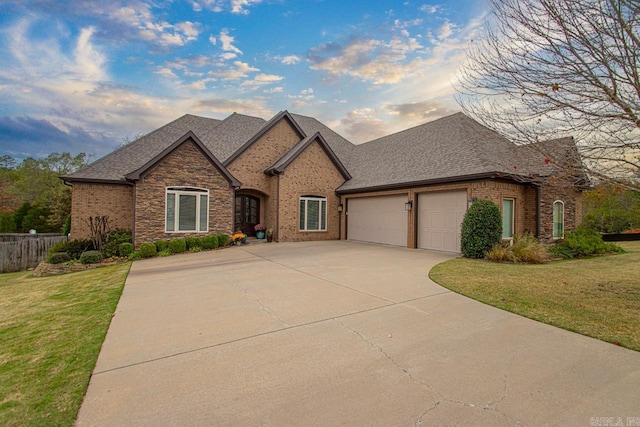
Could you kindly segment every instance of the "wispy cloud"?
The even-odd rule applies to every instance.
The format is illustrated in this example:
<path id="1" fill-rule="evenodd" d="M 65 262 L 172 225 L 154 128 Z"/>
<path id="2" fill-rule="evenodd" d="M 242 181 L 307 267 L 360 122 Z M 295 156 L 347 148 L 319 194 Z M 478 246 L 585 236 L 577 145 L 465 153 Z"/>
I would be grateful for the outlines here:
<path id="1" fill-rule="evenodd" d="M 416 38 L 401 35 L 397 35 L 386 41 L 375 39 L 364 39 L 354 36 L 347 42 L 343 44 L 333 43 L 324 44 L 310 49 L 307 59 L 311 69 L 327 72 L 331 76 L 349 75 L 374 84 L 387 84 L 399 82 L 410 76 L 417 67 L 417 63 L 409 59 L 408 55 L 414 52 L 422 47 Z"/>
<path id="2" fill-rule="evenodd" d="M 248 7 L 259 4 L 263 0 L 192 0 L 192 7 L 196 12 L 200 12 L 205 9 L 215 12 L 229 11 L 235 14 L 249 14 Z"/>
<path id="3" fill-rule="evenodd" d="M 158 44 L 162 47 L 167 47 L 182 46 L 197 39 L 200 33 L 199 28 L 199 24 L 188 21 L 171 24 L 165 21 L 156 19 L 152 12 L 149 4 L 140 1 L 136 1 L 128 5 L 114 8 L 107 8 L 107 16 L 114 21 L 124 24 L 135 30 L 138 37 L 146 41 Z"/>
<path id="4" fill-rule="evenodd" d="M 340 120 L 340 125 L 338 129 L 348 136 L 353 142 L 358 143 L 368 141 L 385 135 L 388 133 L 383 121 L 376 117 L 377 113 L 374 109 L 366 108 L 349 111 L 344 119 Z"/>
<path id="5" fill-rule="evenodd" d="M 301 58 L 295 55 L 287 55 L 289 56 L 282 57 L 281 60 L 282 64 L 288 65 L 292 65 L 296 64 L 300 62 Z"/>
<path id="6" fill-rule="evenodd" d="M 227 115 L 236 112 L 249 115 L 254 115 L 260 117 L 268 117 L 271 113 L 262 100 L 258 99 L 249 100 L 243 99 L 213 98 L 198 101 L 192 108 L 197 111 L 206 111 L 216 113 L 221 113 Z"/>

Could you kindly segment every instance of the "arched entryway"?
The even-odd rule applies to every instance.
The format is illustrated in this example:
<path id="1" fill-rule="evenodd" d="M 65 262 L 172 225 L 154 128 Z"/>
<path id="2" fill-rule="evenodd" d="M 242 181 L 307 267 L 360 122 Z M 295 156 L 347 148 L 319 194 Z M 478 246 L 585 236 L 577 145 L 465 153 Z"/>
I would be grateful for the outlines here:
<path id="1" fill-rule="evenodd" d="M 260 198 L 255 195 L 247 194 L 236 194 L 235 199 L 235 209 L 234 230 L 241 230 L 246 234 L 250 236 L 255 236 L 255 232 L 254 228 L 256 224 L 260 223 Z"/>

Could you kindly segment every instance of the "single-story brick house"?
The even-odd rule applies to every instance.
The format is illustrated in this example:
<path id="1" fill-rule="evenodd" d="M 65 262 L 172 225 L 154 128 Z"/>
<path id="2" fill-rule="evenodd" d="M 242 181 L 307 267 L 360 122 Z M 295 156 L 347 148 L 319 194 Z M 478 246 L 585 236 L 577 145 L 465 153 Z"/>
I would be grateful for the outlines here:
<path id="1" fill-rule="evenodd" d="M 545 241 L 561 238 L 565 230 L 571 230 L 581 222 L 582 186 L 585 182 L 574 142 L 571 137 L 530 146 L 517 146 L 464 114 L 459 113 L 366 143 L 355 145 L 313 118 L 283 111 L 269 120 L 234 113 L 223 120 L 186 115 L 113 152 L 82 169 L 62 178 L 72 186 L 72 238 L 89 237 L 87 218 L 108 215 L 111 228 L 127 228 L 133 231 L 135 245 L 160 239 L 231 232 L 240 229 L 251 235 L 255 224 L 261 223 L 274 230 L 275 241 L 289 241 L 346 239 L 455 252 L 460 251 L 460 224 L 467 208 L 475 199 L 491 199 L 502 208 L 505 239 L 528 232 Z M 539 151 L 543 144 L 552 150 Z"/>

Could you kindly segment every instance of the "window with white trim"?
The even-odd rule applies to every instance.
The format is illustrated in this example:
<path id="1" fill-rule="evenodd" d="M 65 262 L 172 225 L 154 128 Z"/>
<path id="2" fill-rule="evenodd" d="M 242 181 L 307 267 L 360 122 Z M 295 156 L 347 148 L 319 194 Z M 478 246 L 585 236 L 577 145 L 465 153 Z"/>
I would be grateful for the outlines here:
<path id="1" fill-rule="evenodd" d="M 205 189 L 189 187 L 166 187 L 166 193 L 165 228 L 166 232 L 208 232 L 209 203 L 209 191 Z"/>
<path id="2" fill-rule="evenodd" d="M 502 208 L 502 239 L 512 239 L 514 235 L 514 221 L 515 199 L 503 199 Z"/>
<path id="3" fill-rule="evenodd" d="M 553 239 L 564 239 L 564 202 L 558 200 L 553 203 Z"/>
<path id="4" fill-rule="evenodd" d="M 327 198 L 322 196 L 308 195 L 300 196 L 299 205 L 299 227 L 300 231 L 326 231 L 327 215 Z"/>

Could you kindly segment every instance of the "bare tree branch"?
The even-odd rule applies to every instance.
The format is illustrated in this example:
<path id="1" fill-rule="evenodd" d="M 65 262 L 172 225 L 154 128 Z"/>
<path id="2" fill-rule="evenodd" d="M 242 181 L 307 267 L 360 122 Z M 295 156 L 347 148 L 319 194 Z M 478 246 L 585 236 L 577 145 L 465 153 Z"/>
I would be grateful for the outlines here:
<path id="1" fill-rule="evenodd" d="M 640 61 L 640 4 L 635 0 L 491 0 L 494 11 L 493 19 L 487 22 L 483 39 L 471 43 L 466 64 L 461 70 L 457 99 L 467 114 L 519 144 L 528 144 L 573 135 L 586 167 L 594 177 L 623 181 L 636 188 L 640 188 L 640 73 L 637 68 Z"/>

